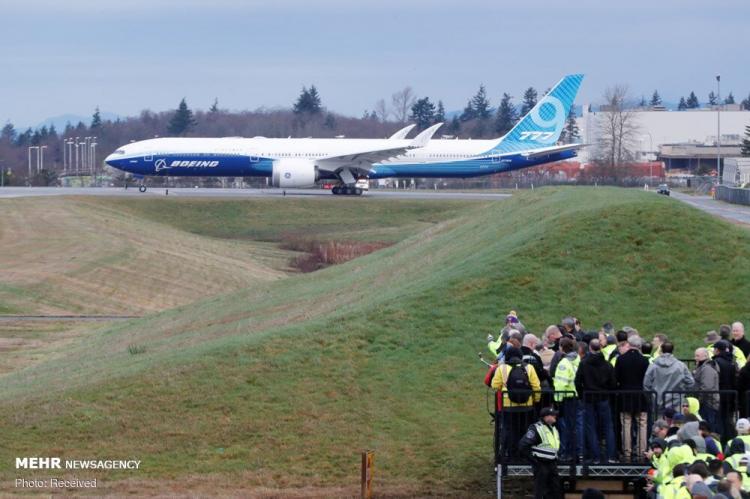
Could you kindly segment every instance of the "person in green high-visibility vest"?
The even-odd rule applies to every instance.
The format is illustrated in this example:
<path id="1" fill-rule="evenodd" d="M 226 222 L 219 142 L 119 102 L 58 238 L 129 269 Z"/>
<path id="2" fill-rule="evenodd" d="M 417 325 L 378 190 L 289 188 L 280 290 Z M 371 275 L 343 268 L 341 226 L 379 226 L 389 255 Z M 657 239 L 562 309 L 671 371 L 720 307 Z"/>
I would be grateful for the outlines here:
<path id="1" fill-rule="evenodd" d="M 519 451 L 531 461 L 534 478 L 534 499 L 562 499 L 563 497 L 560 479 L 557 468 L 560 439 L 558 431 L 555 426 L 558 413 L 552 407 L 545 407 L 540 412 L 540 420 L 529 427 L 526 433 L 519 443 Z"/>

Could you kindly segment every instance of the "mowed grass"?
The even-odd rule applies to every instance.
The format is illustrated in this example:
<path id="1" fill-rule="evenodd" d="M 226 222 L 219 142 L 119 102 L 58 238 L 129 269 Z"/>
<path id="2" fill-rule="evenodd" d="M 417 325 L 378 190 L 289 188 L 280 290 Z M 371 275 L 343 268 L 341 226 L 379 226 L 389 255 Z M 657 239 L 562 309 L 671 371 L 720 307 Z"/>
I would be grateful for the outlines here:
<path id="1" fill-rule="evenodd" d="M 436 202 L 347 200 L 337 203 L 326 200 L 229 200 L 126 198 L 73 198 L 51 197 L 1 200 L 0 226 L 0 314 L 140 314 L 167 309 L 221 293 L 231 292 L 264 282 L 285 278 L 293 269 L 290 262 L 299 252 L 284 250 L 279 243 L 291 238 L 330 240 L 374 240 L 393 243 L 477 204 L 466 202 Z"/>
<path id="2" fill-rule="evenodd" d="M 330 196 L 330 198 L 258 198 L 232 201 L 201 198 L 184 199 L 122 198 L 107 200 L 107 204 L 137 217 L 156 221 L 191 233 L 224 239 L 282 242 L 290 239 L 341 240 L 395 242 L 417 233 L 436 223 L 455 217 L 468 207 L 474 207 L 486 203 L 474 201 L 395 200 L 368 198 L 351 199 Z"/>
<path id="3" fill-rule="evenodd" d="M 750 235 L 746 229 L 723 222 L 670 199 L 636 191 L 599 188 L 540 189 L 482 207 L 436 225 L 389 248 L 337 267 L 259 286 L 112 327 L 84 345 L 70 346 L 67 355 L 0 378 L 0 426 L 6 446 L 0 446 L 0 462 L 12 464 L 14 456 L 37 455 L 132 457 L 143 459 L 142 472 L 97 474 L 119 492 L 133 492 L 142 487 L 177 486 L 183 476 L 207 475 L 218 483 L 235 482 L 234 492 L 311 487 L 356 495 L 360 450 L 376 450 L 376 490 L 393 494 L 483 496 L 491 489 L 491 427 L 485 410 L 484 371 L 476 359 L 488 332 L 496 332 L 507 310 L 516 309 L 526 325 L 536 332 L 572 312 L 592 328 L 606 321 L 638 328 L 644 336 L 663 331 L 675 340 L 682 356 L 701 343 L 704 332 L 724 322 L 746 319 L 750 285 Z M 20 474 L 8 464 L 0 470 L 3 490 L 10 491 L 10 479 Z M 145 346 L 145 353 L 131 356 L 126 349 L 132 343 Z"/>

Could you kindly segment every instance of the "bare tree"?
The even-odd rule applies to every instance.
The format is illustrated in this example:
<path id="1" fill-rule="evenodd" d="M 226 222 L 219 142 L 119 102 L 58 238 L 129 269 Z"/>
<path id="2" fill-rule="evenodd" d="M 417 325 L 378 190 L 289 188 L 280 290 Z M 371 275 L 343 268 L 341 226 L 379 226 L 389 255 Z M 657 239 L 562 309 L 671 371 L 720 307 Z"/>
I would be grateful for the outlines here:
<path id="1" fill-rule="evenodd" d="M 374 110 L 380 121 L 384 123 L 387 122 L 389 115 L 391 114 L 387 107 L 386 103 L 384 99 L 381 99 L 376 102 Z"/>
<path id="2" fill-rule="evenodd" d="M 601 106 L 596 125 L 598 134 L 597 155 L 599 160 L 604 162 L 609 166 L 616 166 L 635 158 L 633 150 L 639 128 L 633 107 L 629 101 L 627 85 L 616 85 L 606 89 L 604 95 L 605 104 Z"/>
<path id="3" fill-rule="evenodd" d="M 407 121 L 410 111 L 416 100 L 416 97 L 411 87 L 407 86 L 402 90 L 397 92 L 392 95 L 392 100 L 393 114 L 397 122 L 404 123 Z"/>

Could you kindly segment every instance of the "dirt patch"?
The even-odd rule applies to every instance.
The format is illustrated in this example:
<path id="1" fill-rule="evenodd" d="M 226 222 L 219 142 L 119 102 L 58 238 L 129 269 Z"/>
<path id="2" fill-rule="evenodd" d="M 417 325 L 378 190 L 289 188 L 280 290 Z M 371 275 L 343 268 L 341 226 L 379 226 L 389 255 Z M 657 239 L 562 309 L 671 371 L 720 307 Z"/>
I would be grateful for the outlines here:
<path id="1" fill-rule="evenodd" d="M 335 240 L 323 241 L 300 239 L 288 237 L 281 244 L 281 248 L 306 253 L 292 259 L 291 266 L 302 272 L 312 272 L 329 266 L 343 263 L 392 245 L 392 243 L 377 241 L 373 242 L 351 241 L 339 241 Z"/>

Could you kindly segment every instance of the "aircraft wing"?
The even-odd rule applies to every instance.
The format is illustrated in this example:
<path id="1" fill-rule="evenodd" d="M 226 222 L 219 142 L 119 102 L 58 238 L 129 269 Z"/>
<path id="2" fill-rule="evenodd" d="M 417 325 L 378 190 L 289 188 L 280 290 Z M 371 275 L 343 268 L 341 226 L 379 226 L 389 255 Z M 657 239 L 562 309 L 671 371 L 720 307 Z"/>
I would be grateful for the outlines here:
<path id="1" fill-rule="evenodd" d="M 325 170 L 334 171 L 340 168 L 347 167 L 353 168 L 359 170 L 369 171 L 373 164 L 397 157 L 412 149 L 424 147 L 443 123 L 439 123 L 425 130 L 412 140 L 410 142 L 398 145 L 386 146 L 381 148 L 350 152 L 342 155 L 332 156 L 326 157 L 316 161 L 317 166 Z"/>

